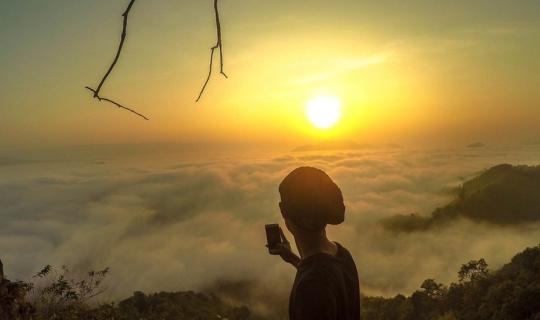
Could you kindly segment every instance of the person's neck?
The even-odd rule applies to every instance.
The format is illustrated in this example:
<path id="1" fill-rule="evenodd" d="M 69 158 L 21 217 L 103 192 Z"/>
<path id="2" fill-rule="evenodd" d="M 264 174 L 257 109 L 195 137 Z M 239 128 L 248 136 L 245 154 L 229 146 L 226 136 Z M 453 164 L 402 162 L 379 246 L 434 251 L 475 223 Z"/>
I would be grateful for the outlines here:
<path id="1" fill-rule="evenodd" d="M 295 242 L 302 260 L 312 255 L 319 253 L 324 253 L 335 256 L 337 252 L 337 245 L 328 239 L 325 230 L 323 230 L 319 233 L 312 233 L 300 232 L 295 235 Z"/>

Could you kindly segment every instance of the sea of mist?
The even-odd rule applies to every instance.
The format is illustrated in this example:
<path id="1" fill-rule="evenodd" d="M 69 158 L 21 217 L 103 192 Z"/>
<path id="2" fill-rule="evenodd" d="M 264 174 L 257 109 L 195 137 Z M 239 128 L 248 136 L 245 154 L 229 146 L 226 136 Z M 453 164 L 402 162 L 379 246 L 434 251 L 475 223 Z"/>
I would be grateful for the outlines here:
<path id="1" fill-rule="evenodd" d="M 208 151 L 192 147 L 156 146 L 142 147 L 127 146 L 88 146 L 0 156 L 0 255 L 8 277 L 27 280 L 44 265 L 68 265 L 77 272 L 110 267 L 104 299 L 117 299 L 126 297 L 136 290 L 147 292 L 188 290 L 216 292 L 231 302 L 246 304 L 259 313 L 285 309 L 295 270 L 274 256 L 269 256 L 265 247 L 264 223 L 282 222 L 277 204 L 279 198 L 277 187 L 283 177 L 295 167 L 306 165 L 322 168 L 342 187 L 347 207 L 346 219 L 343 225 L 329 227 L 330 236 L 350 250 L 357 262 L 363 294 L 390 296 L 400 293 L 410 294 L 428 277 L 444 283 L 456 281 L 456 272 L 462 264 L 472 259 L 485 258 L 491 268 L 496 268 L 527 246 L 537 245 L 540 238 L 540 225 L 498 226 L 459 219 L 445 227 L 422 232 L 396 233 L 384 229 L 379 221 L 392 215 L 414 213 L 427 215 L 434 209 L 451 201 L 461 183 L 491 166 L 502 163 L 540 165 L 540 145 L 530 145 L 513 147 L 444 149 L 376 148 L 337 151 L 285 152 L 257 152 L 247 149 Z"/>

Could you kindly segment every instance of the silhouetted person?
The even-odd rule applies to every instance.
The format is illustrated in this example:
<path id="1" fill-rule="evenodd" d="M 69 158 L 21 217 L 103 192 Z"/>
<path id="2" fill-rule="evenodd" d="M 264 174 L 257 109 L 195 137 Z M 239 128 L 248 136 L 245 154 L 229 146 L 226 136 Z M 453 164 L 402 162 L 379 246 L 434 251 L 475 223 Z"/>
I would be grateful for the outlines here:
<path id="1" fill-rule="evenodd" d="M 327 224 L 337 225 L 344 221 L 345 208 L 341 191 L 326 173 L 321 170 L 311 167 L 301 167 L 292 171 L 282 182 L 279 187 L 281 201 L 279 205 L 287 228 L 293 235 L 300 257 L 293 253 L 289 243 L 281 230 L 282 242 L 271 250 L 272 254 L 280 255 L 283 260 L 298 268 L 289 299 L 289 320 L 360 320 L 360 306 L 359 281 L 356 266 L 350 253 L 339 243 L 330 241 L 327 237 L 325 228 Z"/>

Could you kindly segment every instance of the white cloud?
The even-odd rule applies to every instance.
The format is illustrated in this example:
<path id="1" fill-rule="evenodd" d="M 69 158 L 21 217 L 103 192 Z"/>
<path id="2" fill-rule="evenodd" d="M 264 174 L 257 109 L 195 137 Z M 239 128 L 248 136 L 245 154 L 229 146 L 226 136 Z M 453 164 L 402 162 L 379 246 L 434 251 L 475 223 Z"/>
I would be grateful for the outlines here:
<path id="1" fill-rule="evenodd" d="M 266 253 L 263 224 L 280 220 L 277 187 L 282 178 L 295 167 L 315 163 L 336 180 L 343 190 L 348 208 L 345 225 L 330 228 L 330 234 L 348 248 L 356 259 L 364 293 L 388 295 L 411 292 L 426 278 L 431 277 L 444 282 L 453 281 L 460 264 L 483 256 L 493 266 L 499 266 L 527 245 L 535 245 L 540 235 L 540 228 L 498 228 L 461 221 L 446 229 L 410 234 L 392 234 L 380 228 L 379 219 L 393 215 L 415 212 L 426 215 L 437 206 L 444 204 L 452 198 L 451 188 L 484 168 L 502 162 L 520 163 L 538 153 L 534 150 L 464 150 L 444 151 L 380 150 L 373 151 L 309 153 L 294 153 L 257 159 L 238 156 L 220 161 L 185 162 L 170 158 L 161 162 L 83 161 L 32 163 L 0 166 L 0 251 L 8 277 L 27 279 L 44 264 L 66 264 L 82 269 L 110 267 L 109 294 L 121 298 L 136 290 L 193 290 L 216 287 L 219 281 L 245 281 L 254 288 L 245 299 L 260 311 L 269 309 L 260 298 L 286 304 L 287 291 L 294 275 L 292 269 Z"/>

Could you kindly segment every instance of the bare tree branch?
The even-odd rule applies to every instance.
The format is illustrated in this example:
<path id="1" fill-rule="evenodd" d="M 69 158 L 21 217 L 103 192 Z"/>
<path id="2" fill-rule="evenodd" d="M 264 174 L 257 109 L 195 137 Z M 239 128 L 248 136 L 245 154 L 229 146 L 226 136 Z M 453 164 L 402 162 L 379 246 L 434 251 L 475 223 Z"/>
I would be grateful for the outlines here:
<path id="1" fill-rule="evenodd" d="M 87 86 L 85 88 L 93 92 L 93 97 L 98 99 L 100 101 L 106 101 L 115 105 L 120 108 L 127 110 L 145 119 L 145 120 L 149 120 L 148 118 L 132 109 L 124 106 L 110 99 L 104 98 L 99 95 L 102 88 L 104 84 L 115 67 L 120 57 L 124 44 L 127 33 L 128 21 L 129 14 L 132 7 L 136 0 L 130 0 L 130 1 L 126 9 L 122 15 L 123 17 L 123 29 L 121 35 L 121 39 L 114 59 L 112 63 L 100 82 L 97 89 L 93 89 Z"/>
<path id="2" fill-rule="evenodd" d="M 104 83 L 116 65 L 119 59 L 125 40 L 127 34 L 127 30 L 129 13 L 132 7 L 136 0 L 131 0 L 127 8 L 122 15 L 123 17 L 123 29 L 121 35 L 121 40 L 115 57 L 111 65 L 99 84 L 95 92 L 94 97 L 98 97 L 101 89 Z"/>
<path id="3" fill-rule="evenodd" d="M 127 34 L 128 22 L 129 14 L 136 0 L 131 0 L 123 14 L 123 27 L 120 42 L 116 54 L 112 63 L 95 90 L 88 86 L 84 87 L 93 93 L 93 97 L 99 100 L 108 102 L 118 107 L 131 112 L 141 117 L 146 120 L 150 120 L 148 118 L 132 109 L 110 99 L 100 96 L 101 90 L 110 75 L 115 67 L 120 57 L 125 41 Z M 227 78 L 228 77 L 224 70 L 222 43 L 222 36 L 218 0 L 214 0 L 214 6 L 215 20 L 217 37 L 216 44 L 211 49 L 209 68 L 209 71 L 203 86 L 196 100 L 197 103 L 201 98 L 205 90 L 212 75 L 213 70 L 214 56 L 215 50 L 219 50 L 220 70 L 220 74 Z"/>
<path id="4" fill-rule="evenodd" d="M 93 89 L 87 86 L 88 87 L 84 87 L 94 93 L 94 97 L 98 99 L 101 103 L 101 101 L 105 101 L 115 105 L 116 106 L 120 108 L 122 108 L 135 114 L 141 117 L 146 120 L 150 120 L 147 117 L 128 107 L 122 105 L 112 100 L 100 96 L 96 96 L 96 90 Z"/>
<path id="5" fill-rule="evenodd" d="M 196 100 L 197 103 L 201 98 L 204 92 L 211 77 L 213 69 L 213 59 L 216 48 L 219 50 L 220 68 L 220 73 L 226 78 L 228 78 L 223 69 L 224 64 L 223 61 L 222 38 L 220 18 L 218 4 L 218 0 L 214 0 L 214 8 L 216 24 L 217 40 L 215 46 L 211 47 L 211 51 L 209 67 L 209 71 L 206 79 Z"/>

